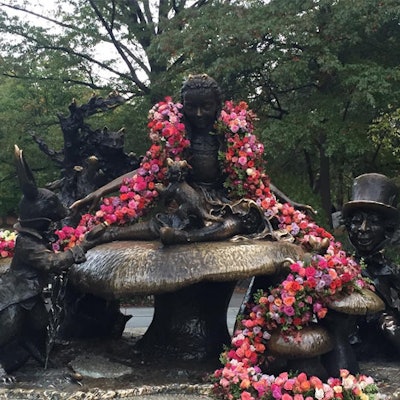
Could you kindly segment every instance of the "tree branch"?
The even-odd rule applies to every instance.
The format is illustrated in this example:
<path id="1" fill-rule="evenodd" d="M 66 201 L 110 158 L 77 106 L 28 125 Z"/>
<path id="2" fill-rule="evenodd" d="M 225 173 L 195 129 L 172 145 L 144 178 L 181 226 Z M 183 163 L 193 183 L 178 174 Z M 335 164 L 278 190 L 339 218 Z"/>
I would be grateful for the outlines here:
<path id="1" fill-rule="evenodd" d="M 105 87 L 101 86 L 91 83 L 84 81 L 77 80 L 69 78 L 54 78 L 50 77 L 34 76 L 19 76 L 14 73 L 9 73 L 5 72 L 1 74 L 6 77 L 11 78 L 22 80 L 46 81 L 61 81 L 65 83 L 78 84 L 76 85 L 84 86 L 88 87 L 94 90 L 103 90 L 104 88 Z"/>
<path id="2" fill-rule="evenodd" d="M 121 57 L 128 69 L 130 73 L 132 81 L 144 92 L 146 93 L 148 90 L 147 86 L 146 86 L 140 81 L 132 64 L 129 60 L 125 53 L 122 49 L 119 42 L 116 38 L 113 31 L 106 21 L 99 9 L 93 0 L 88 0 L 91 6 L 95 12 L 101 23 L 106 30 L 112 42 L 118 53 Z"/>
<path id="3" fill-rule="evenodd" d="M 67 24 L 62 22 L 35 12 L 24 8 L 22 8 L 16 5 L 12 5 L 1 2 L 0 1 L 0 6 L 7 7 L 7 8 L 22 12 L 36 17 L 43 20 L 47 21 L 64 28 L 69 29 L 76 30 L 76 26 Z"/>
<path id="4" fill-rule="evenodd" d="M 137 65 L 145 71 L 147 75 L 150 75 L 150 71 L 151 72 L 146 64 L 129 49 L 125 44 L 121 43 L 119 43 L 119 45 L 125 52 L 128 56 L 132 58 Z"/>
<path id="5" fill-rule="evenodd" d="M 147 22 L 147 26 L 153 22 L 152 14 L 150 9 L 149 0 L 143 0 L 143 4 L 144 10 L 146 16 Z M 137 0 L 134 0 L 134 2 L 137 6 L 137 8 L 140 8 L 138 4 Z M 154 28 L 153 33 L 154 34 L 156 33 Z"/>

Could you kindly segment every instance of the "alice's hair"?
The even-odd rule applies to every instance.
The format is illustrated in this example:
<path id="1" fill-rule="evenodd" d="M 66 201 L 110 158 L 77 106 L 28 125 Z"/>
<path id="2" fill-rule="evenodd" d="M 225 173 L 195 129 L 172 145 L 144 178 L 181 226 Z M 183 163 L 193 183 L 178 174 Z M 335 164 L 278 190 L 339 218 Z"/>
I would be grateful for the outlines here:
<path id="1" fill-rule="evenodd" d="M 197 74 L 195 75 L 189 75 L 187 79 L 185 80 L 181 89 L 181 102 L 184 103 L 184 96 L 188 91 L 195 90 L 206 92 L 211 91 L 216 100 L 219 107 L 222 102 L 222 96 L 220 87 L 214 79 L 210 77 L 206 74 Z"/>

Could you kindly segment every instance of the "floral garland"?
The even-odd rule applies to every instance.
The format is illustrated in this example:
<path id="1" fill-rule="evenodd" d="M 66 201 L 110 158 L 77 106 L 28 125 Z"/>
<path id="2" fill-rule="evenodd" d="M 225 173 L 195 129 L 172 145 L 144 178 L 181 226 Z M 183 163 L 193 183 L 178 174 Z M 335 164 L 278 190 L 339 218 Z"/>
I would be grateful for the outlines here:
<path id="1" fill-rule="evenodd" d="M 55 233 L 61 238 L 53 247 L 57 250 L 70 248 L 83 239 L 85 234 L 96 225 L 103 222 L 121 225 L 135 221 L 149 211 L 158 195 L 156 188 L 157 183 L 166 183 L 166 159 L 171 158 L 179 160 L 185 149 L 191 144 L 185 136 L 185 128 L 181 120 L 183 115 L 180 111 L 183 106 L 179 103 L 173 103 L 171 97 L 166 97 L 164 101 L 156 104 L 149 112 L 149 121 L 148 126 L 150 130 L 149 137 L 152 143 L 145 155 L 135 175 L 131 178 L 124 181 L 120 188 L 120 195 L 104 198 L 99 210 L 94 214 L 84 214 L 77 228 L 65 227 Z"/>
<path id="2" fill-rule="evenodd" d="M 355 377 L 343 370 L 341 379 L 330 378 L 326 384 L 315 377 L 308 378 L 305 374 L 291 377 L 286 373 L 275 377 L 262 374 L 259 365 L 266 362 L 265 355 L 270 332 L 277 327 L 286 332 L 300 329 L 312 321 L 324 318 L 327 312 L 326 302 L 339 293 L 350 293 L 365 286 L 360 273 L 360 266 L 347 256 L 329 232 L 318 226 L 304 213 L 287 204 L 281 204 L 270 191 L 269 178 L 265 173 L 264 148 L 254 134 L 254 122 L 256 117 L 244 101 L 237 104 L 226 102 L 215 127 L 215 133 L 225 137 L 227 150 L 218 154 L 227 177 L 224 184 L 231 198 L 245 197 L 254 200 L 264 211 L 267 218 L 276 218 L 280 229 L 285 230 L 293 236 L 298 244 L 306 248 L 314 249 L 318 243 L 328 242 L 329 246 L 324 255 L 315 255 L 307 266 L 301 260 L 291 265 L 289 274 L 279 286 L 268 292 L 260 292 L 249 306 L 251 312 L 240 322 L 241 328 L 235 332 L 231 345 L 221 356 L 224 366 L 215 372 L 215 394 L 222 399 L 261 400 L 276 399 L 289 400 L 314 399 L 323 400 L 344 398 L 365 400 L 369 398 L 366 394 L 377 392 L 372 379 L 363 376 Z M 144 215 L 152 206 L 158 195 L 156 183 L 166 184 L 166 161 L 168 157 L 178 160 L 183 158 L 185 149 L 191 144 L 185 135 L 185 128 L 182 122 L 181 104 L 173 102 L 169 96 L 163 101 L 158 103 L 149 112 L 149 136 L 152 143 L 134 177 L 124 180 L 118 196 L 105 198 L 95 214 L 85 214 L 76 228 L 66 227 L 56 232 L 60 240 L 54 246 L 55 251 L 70 248 L 83 240 L 85 233 L 101 222 L 120 225 L 133 222 Z"/>
<path id="3" fill-rule="evenodd" d="M 339 243 L 331 243 L 325 255 L 314 255 L 308 265 L 301 261 L 297 261 L 290 266 L 290 272 L 282 283 L 268 293 L 259 293 L 256 299 L 256 305 L 265 317 L 265 326 L 268 332 L 278 327 L 283 331 L 300 329 L 315 320 L 324 318 L 327 312 L 326 304 L 331 298 L 340 293 L 349 294 L 366 286 L 365 281 L 360 277 L 358 264 L 342 251 Z M 247 322 L 243 322 L 244 326 L 248 329 Z"/>
<path id="4" fill-rule="evenodd" d="M 270 191 L 269 178 L 265 172 L 264 147 L 254 134 L 254 123 L 256 117 L 245 102 L 241 102 L 237 105 L 227 100 L 224 108 L 221 113 L 216 125 L 216 129 L 217 133 L 224 136 L 227 144 L 227 148 L 226 152 L 220 152 L 220 159 L 222 162 L 224 171 L 227 175 L 224 184 L 232 198 L 238 198 L 245 197 L 253 200 L 264 210 L 267 219 L 277 212 L 273 209 L 277 201 Z"/>

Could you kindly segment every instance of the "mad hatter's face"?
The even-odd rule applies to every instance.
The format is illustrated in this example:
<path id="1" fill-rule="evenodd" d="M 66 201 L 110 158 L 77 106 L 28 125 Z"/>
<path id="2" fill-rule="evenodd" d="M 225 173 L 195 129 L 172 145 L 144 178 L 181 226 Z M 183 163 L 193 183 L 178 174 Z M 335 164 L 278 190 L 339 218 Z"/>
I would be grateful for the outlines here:
<path id="1" fill-rule="evenodd" d="M 347 228 L 350 241 L 360 255 L 363 256 L 371 255 L 383 248 L 387 240 L 386 219 L 381 213 L 373 211 L 357 211 L 348 218 Z"/>

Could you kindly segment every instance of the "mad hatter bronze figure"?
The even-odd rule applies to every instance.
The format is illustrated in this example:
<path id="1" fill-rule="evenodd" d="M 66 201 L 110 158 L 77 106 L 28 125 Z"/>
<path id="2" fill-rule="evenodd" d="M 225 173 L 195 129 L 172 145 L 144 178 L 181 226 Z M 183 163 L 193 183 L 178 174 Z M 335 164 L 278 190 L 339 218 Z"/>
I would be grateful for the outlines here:
<path id="1" fill-rule="evenodd" d="M 382 313 L 369 317 L 360 322 L 357 336 L 360 341 L 356 346 L 358 356 L 361 358 L 374 355 L 399 359 L 400 353 L 400 268 L 385 256 L 384 248 L 389 243 L 398 224 L 400 214 L 397 208 L 398 189 L 392 180 L 384 175 L 375 173 L 368 173 L 357 177 L 353 183 L 351 200 L 343 206 L 342 214 L 348 233 L 350 242 L 354 246 L 356 257 L 365 264 L 363 275 L 372 281 L 376 289 L 377 294 L 385 301 L 386 308 Z"/>

